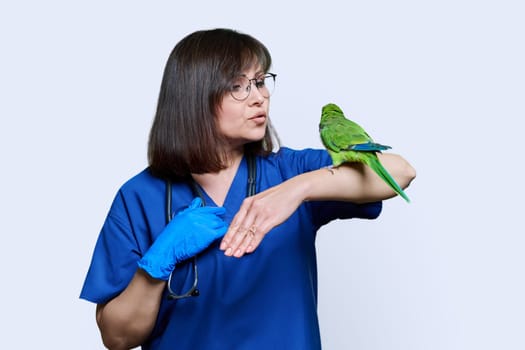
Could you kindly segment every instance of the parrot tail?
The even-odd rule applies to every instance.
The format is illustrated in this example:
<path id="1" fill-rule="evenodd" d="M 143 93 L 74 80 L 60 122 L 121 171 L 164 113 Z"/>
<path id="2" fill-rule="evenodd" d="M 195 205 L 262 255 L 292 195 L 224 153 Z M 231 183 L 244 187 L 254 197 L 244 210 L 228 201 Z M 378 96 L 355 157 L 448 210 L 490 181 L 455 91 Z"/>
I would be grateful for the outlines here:
<path id="1" fill-rule="evenodd" d="M 371 142 L 367 142 L 369 143 L 355 144 L 349 147 L 349 150 L 358 151 L 381 151 L 386 150 L 392 148 L 389 146 Z"/>
<path id="2" fill-rule="evenodd" d="M 368 164 L 378 175 L 381 178 L 399 195 L 409 203 L 410 203 L 410 200 L 406 194 L 383 166 L 377 157 L 370 158 L 370 164 Z"/>

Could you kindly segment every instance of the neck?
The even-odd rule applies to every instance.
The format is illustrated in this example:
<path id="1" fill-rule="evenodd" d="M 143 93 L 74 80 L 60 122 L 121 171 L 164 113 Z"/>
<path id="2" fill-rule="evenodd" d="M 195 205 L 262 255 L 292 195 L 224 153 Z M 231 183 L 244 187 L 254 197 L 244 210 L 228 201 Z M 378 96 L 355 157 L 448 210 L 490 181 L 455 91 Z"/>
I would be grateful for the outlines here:
<path id="1" fill-rule="evenodd" d="M 215 173 L 197 174 L 192 174 L 193 179 L 199 184 L 213 201 L 219 206 L 223 205 L 224 201 L 243 156 L 243 152 L 231 152 L 226 161 L 227 167 Z"/>

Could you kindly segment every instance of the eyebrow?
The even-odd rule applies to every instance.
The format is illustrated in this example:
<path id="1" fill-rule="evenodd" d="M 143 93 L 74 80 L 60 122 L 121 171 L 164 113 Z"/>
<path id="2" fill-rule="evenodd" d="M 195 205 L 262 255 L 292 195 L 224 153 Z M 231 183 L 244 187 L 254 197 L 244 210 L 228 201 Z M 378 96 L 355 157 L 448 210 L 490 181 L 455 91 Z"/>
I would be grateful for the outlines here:
<path id="1" fill-rule="evenodd" d="M 256 73 L 255 71 L 254 78 L 251 79 L 255 79 L 267 73 L 263 71 L 257 71 Z M 247 75 L 243 73 L 244 74 L 240 74 L 240 75 L 245 77 L 249 79 L 250 79 Z"/>

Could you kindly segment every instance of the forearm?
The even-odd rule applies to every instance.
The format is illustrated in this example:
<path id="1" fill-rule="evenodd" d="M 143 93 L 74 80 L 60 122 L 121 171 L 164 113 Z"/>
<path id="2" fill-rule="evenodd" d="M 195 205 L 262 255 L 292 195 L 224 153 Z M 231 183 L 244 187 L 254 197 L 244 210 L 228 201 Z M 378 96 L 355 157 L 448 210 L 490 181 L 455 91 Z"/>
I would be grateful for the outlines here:
<path id="1" fill-rule="evenodd" d="M 144 342 L 151 332 L 156 320 L 160 304 L 162 292 L 165 286 L 165 282 L 151 278 L 142 270 L 138 269 L 128 287 L 119 295 L 105 304 L 98 304 L 97 309 L 96 318 L 102 337 L 105 346 L 110 349 L 129 349 L 138 346 Z"/>
<path id="2" fill-rule="evenodd" d="M 343 165 L 337 168 L 323 168 L 298 175 L 253 196 L 246 198 L 235 216 L 220 246 L 227 256 L 241 257 L 246 252 L 250 253 L 254 251 L 269 231 L 289 218 L 302 202 L 316 200 L 320 201 L 327 200 L 349 201 L 357 203 L 364 203 L 382 200 L 395 196 L 393 190 L 372 170 L 368 166 L 352 163 Z M 415 177 L 415 171 L 409 163 L 400 156 L 392 154 L 379 154 L 380 160 L 385 168 L 402 188 L 406 188 Z M 248 235 L 249 230 L 253 235 Z"/>
<path id="3" fill-rule="evenodd" d="M 300 188 L 298 192 L 303 196 L 303 201 L 316 200 L 341 200 L 359 203 L 369 202 L 387 199 L 393 197 L 395 194 L 391 188 L 368 166 L 358 163 L 348 163 L 336 168 L 326 168 L 317 170 L 299 175 L 289 181 Z M 415 170 L 408 162 L 399 155 L 391 154 L 378 154 L 380 161 L 400 186 L 401 188 L 405 189 L 415 177 Z"/>

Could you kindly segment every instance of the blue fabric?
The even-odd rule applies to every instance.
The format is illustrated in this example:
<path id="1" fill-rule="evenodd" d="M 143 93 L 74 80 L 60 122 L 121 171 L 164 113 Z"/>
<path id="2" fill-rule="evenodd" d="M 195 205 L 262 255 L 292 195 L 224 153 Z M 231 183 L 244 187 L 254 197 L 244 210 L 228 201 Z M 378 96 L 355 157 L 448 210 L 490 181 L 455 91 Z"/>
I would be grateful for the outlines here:
<path id="1" fill-rule="evenodd" d="M 167 281 L 176 264 L 196 255 L 209 246 L 213 241 L 224 236 L 228 228 L 222 217 L 225 212 L 224 207 L 210 206 L 202 206 L 202 198 L 196 197 L 188 207 L 173 217 L 173 218 L 153 243 L 146 253 L 138 262 L 138 266 L 147 272 L 151 277 Z"/>
<path id="2" fill-rule="evenodd" d="M 289 219 L 268 233 L 256 251 L 239 259 L 225 256 L 218 248 L 219 239 L 197 257 L 200 296 L 178 300 L 169 300 L 163 296 L 157 322 L 148 341 L 142 349 L 238 349 L 242 350 L 273 349 L 321 349 L 317 312 L 317 273 L 315 239 L 318 228 L 334 219 L 359 218 L 377 218 L 382 208 L 382 202 L 360 205 L 344 202 L 304 202 Z M 165 226 L 165 186 L 163 181 L 152 176 L 146 169 L 123 185 L 113 203 L 97 242 L 89 270 L 80 297 L 96 303 L 103 303 L 117 295 L 126 287 L 136 270 L 138 261 Z M 257 157 L 257 191 L 260 192 L 298 174 L 330 165 L 331 161 L 326 151 L 309 149 L 298 151 L 281 147 L 280 151 L 265 158 Z M 224 202 L 226 222 L 230 223 L 246 195 L 247 166 L 243 159 Z M 194 196 L 186 183 L 173 183 L 173 211 L 177 212 L 188 206 Z M 185 283 L 184 290 L 188 290 L 194 281 L 190 263 L 178 264 L 172 278 L 177 284 Z M 206 205 L 215 205 L 211 199 L 205 195 Z"/>

